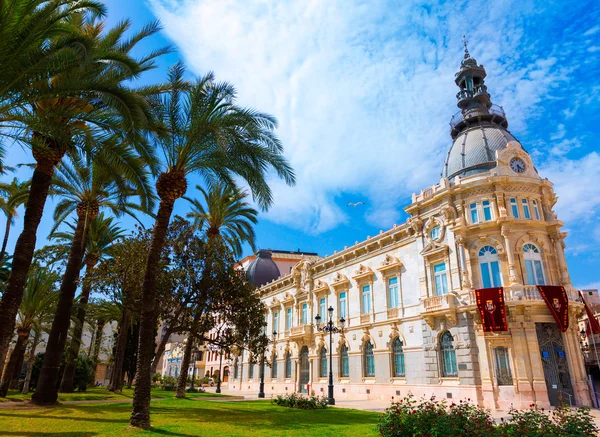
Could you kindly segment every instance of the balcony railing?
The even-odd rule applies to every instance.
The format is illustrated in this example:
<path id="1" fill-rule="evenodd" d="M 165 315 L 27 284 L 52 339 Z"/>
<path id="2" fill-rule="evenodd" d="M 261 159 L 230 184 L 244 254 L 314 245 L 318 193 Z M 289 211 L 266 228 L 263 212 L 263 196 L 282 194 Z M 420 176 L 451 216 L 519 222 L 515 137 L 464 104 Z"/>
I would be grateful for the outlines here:
<path id="1" fill-rule="evenodd" d="M 290 333 L 290 337 L 308 335 L 312 334 L 313 330 L 313 326 L 309 324 L 305 324 L 305 325 L 296 326 L 291 328 Z"/>
<path id="2" fill-rule="evenodd" d="M 425 299 L 423 303 L 424 305 L 425 312 L 445 310 L 446 309 L 450 309 L 455 307 L 455 296 L 452 294 L 446 294 L 444 295 L 431 297 Z"/>
<path id="3" fill-rule="evenodd" d="M 504 287 L 505 299 L 507 301 L 523 300 L 528 301 L 543 301 L 543 298 L 539 292 L 537 286 L 526 285 L 521 287 Z M 577 293 L 569 290 L 567 290 L 567 295 L 569 302 L 575 302 L 579 301 L 579 297 Z"/>
<path id="4" fill-rule="evenodd" d="M 493 104 L 488 110 L 489 114 L 494 115 L 500 116 L 506 118 L 505 112 L 501 106 Z M 451 119 L 450 124 L 452 130 L 456 125 L 460 123 L 464 120 L 464 115 L 463 117 L 462 111 L 458 111 Z M 457 94 L 457 98 L 458 98 L 462 91 Z M 463 90 L 466 91 L 468 90 Z"/>

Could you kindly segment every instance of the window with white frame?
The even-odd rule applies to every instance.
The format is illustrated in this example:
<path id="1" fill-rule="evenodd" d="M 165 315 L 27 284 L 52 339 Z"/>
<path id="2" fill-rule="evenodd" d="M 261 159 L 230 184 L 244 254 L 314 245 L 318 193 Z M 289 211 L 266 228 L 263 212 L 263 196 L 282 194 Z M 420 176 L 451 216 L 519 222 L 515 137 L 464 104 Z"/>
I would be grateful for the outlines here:
<path id="1" fill-rule="evenodd" d="M 320 298 L 319 303 L 319 314 L 323 322 L 326 322 L 327 318 L 327 311 L 326 302 L 326 298 L 322 297 L 324 298 Z"/>
<path id="2" fill-rule="evenodd" d="M 370 284 L 367 284 L 362 286 L 362 304 L 361 313 L 364 314 L 369 314 L 371 311 L 371 288 Z"/>
<path id="3" fill-rule="evenodd" d="M 511 198 L 510 201 L 511 209 L 513 217 L 518 219 L 519 218 L 519 214 L 517 200 L 516 198 Z"/>
<path id="4" fill-rule="evenodd" d="M 529 243 L 524 245 L 523 250 L 527 285 L 545 285 L 544 273 L 543 268 L 543 263 L 540 251 L 535 245 Z"/>
<path id="5" fill-rule="evenodd" d="M 399 305 L 399 290 L 398 277 L 390 277 L 388 280 L 388 286 L 389 304 L 389 308 L 397 308 Z"/>
<path id="6" fill-rule="evenodd" d="M 347 305 L 348 307 L 347 298 L 347 292 L 341 292 L 339 296 L 339 317 L 342 318 L 347 319 Z"/>
<path id="7" fill-rule="evenodd" d="M 526 219 L 531 219 L 531 217 L 528 199 L 522 199 L 522 205 L 524 217 Z"/>
<path id="8" fill-rule="evenodd" d="M 291 329 L 292 325 L 292 308 L 287 308 L 286 313 L 286 318 L 285 327 L 286 331 L 289 331 Z"/>
<path id="9" fill-rule="evenodd" d="M 483 200 L 482 203 L 483 215 L 484 221 L 488 221 L 492 220 L 492 213 L 491 202 L 488 200 Z"/>
<path id="10" fill-rule="evenodd" d="M 478 212 L 477 203 L 473 203 L 470 205 L 471 224 L 475 224 L 479 222 L 479 216 Z"/>
<path id="11" fill-rule="evenodd" d="M 275 311 L 273 315 L 273 331 L 279 331 L 279 312 L 277 311 Z"/>
<path id="12" fill-rule="evenodd" d="M 309 304 L 306 303 L 302 304 L 301 321 L 301 322 L 303 325 L 308 324 L 308 305 Z"/>
<path id="13" fill-rule="evenodd" d="M 499 265 L 499 259 L 496 248 L 489 246 L 484 246 L 479 251 L 478 257 L 479 259 L 480 268 L 482 284 L 483 288 L 500 287 L 502 286 L 502 282 Z"/>
<path id="14" fill-rule="evenodd" d="M 538 204 L 536 200 L 532 200 L 533 209 L 534 213 L 534 216 L 536 220 L 540 220 L 540 215 L 539 213 Z"/>
<path id="15" fill-rule="evenodd" d="M 435 290 L 436 295 L 440 296 L 448 293 L 447 274 L 446 263 L 440 263 L 433 266 Z"/>

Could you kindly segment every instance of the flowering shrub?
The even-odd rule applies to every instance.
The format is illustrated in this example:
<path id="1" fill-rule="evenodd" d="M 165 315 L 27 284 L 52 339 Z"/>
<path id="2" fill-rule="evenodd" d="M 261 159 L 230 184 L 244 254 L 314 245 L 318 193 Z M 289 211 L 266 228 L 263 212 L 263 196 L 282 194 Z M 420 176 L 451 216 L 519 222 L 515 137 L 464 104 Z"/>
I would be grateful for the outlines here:
<path id="1" fill-rule="evenodd" d="M 272 403 L 281 406 L 306 410 L 321 409 L 326 408 L 328 404 L 327 398 L 313 395 L 309 397 L 294 393 L 287 395 L 278 395 L 272 399 Z"/>
<path id="2" fill-rule="evenodd" d="M 173 391 L 176 389 L 177 381 L 175 377 L 165 375 L 165 376 L 162 377 L 162 389 L 166 391 Z"/>
<path id="3" fill-rule="evenodd" d="M 571 409 L 567 406 L 558 407 L 548 414 L 533 404 L 526 410 L 511 409 L 509 418 L 496 424 L 489 409 L 482 408 L 469 401 L 449 404 L 444 401 L 437 401 L 434 397 L 417 401 L 410 394 L 403 399 L 393 402 L 383 415 L 378 426 L 379 434 L 384 437 L 440 437 L 444 436 L 491 437 L 588 437 L 597 435 L 598 430 L 588 408 Z"/>

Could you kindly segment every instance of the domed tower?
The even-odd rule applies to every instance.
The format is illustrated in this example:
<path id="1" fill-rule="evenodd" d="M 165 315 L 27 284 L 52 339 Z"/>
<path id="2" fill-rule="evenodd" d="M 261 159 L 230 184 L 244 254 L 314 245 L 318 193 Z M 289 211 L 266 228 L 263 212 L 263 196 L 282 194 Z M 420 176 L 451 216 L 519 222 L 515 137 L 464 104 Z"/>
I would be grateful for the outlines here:
<path id="1" fill-rule="evenodd" d="M 257 287 L 260 287 L 277 279 L 281 276 L 279 269 L 276 264 L 272 259 L 271 251 L 265 250 L 259 250 L 256 259 L 249 264 L 247 271 L 248 281 Z"/>
<path id="2" fill-rule="evenodd" d="M 516 141 L 515 137 L 507 130 L 508 124 L 504 111 L 500 106 L 492 104 L 485 82 L 486 72 L 483 66 L 471 57 L 465 41 L 464 57 L 459 70 L 455 76 L 455 82 L 460 89 L 457 95 L 457 106 L 461 109 L 450 121 L 453 143 L 447 156 L 443 170 L 442 176 L 451 180 L 458 176 L 463 177 L 487 171 L 496 166 L 496 160 L 495 151 L 505 148 L 509 141 Z"/>

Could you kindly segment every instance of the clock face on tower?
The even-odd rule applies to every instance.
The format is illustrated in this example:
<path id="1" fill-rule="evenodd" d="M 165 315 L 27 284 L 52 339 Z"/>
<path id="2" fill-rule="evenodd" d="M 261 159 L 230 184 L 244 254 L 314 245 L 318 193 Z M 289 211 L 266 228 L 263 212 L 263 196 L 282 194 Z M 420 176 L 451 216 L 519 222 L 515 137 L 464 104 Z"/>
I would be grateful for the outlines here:
<path id="1" fill-rule="evenodd" d="M 518 158 L 513 158 L 510 162 L 510 167 L 514 172 L 518 173 L 522 173 L 526 170 L 526 165 L 522 159 Z"/>

